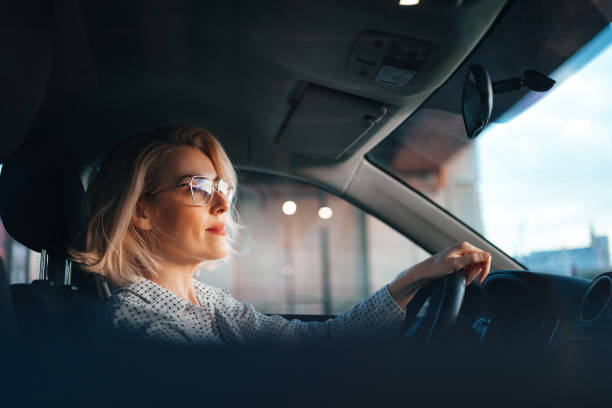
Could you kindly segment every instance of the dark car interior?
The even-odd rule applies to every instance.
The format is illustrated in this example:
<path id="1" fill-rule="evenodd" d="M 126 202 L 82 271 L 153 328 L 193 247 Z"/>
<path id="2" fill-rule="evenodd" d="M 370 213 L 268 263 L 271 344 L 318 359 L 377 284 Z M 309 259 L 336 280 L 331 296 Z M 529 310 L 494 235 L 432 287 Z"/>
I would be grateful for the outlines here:
<path id="1" fill-rule="evenodd" d="M 346 188 L 368 152 L 413 114 L 417 138 L 452 147 L 469 141 L 464 135 L 432 134 L 436 121 L 424 124 L 419 108 L 459 112 L 464 78 L 470 65 L 485 61 L 492 76 L 503 80 L 528 67 L 549 74 L 612 20 L 612 2 L 591 0 L 575 8 L 575 1 L 479 0 L 423 0 L 418 9 L 399 9 L 394 1 L 132 2 L 30 1 L 12 3 L 2 18 L 3 46 L 0 152 L 0 217 L 11 238 L 41 254 L 40 277 L 32 282 L 8 285 L 7 270 L 0 258 L 0 324 L 9 374 L 2 403 L 86 405 L 192 402 L 206 398 L 215 403 L 296 406 L 377 405 L 380 398 L 411 403 L 410 398 L 433 405 L 469 401 L 476 405 L 600 404 L 610 400 L 609 373 L 612 354 L 612 273 L 603 274 L 593 280 L 531 272 L 488 242 L 497 264 L 484 284 L 467 287 L 456 306 L 458 283 L 434 284 L 409 306 L 402 340 L 397 349 L 305 348 L 300 352 L 260 350 L 193 350 L 145 347 L 130 341 L 109 345 L 100 333 L 92 334 L 91 323 L 111 293 L 107 283 L 69 260 L 68 248 L 82 246 L 87 216 L 85 201 L 86 177 L 100 157 L 119 140 L 135 132 L 171 123 L 200 123 L 219 136 L 237 168 L 274 173 L 313 183 L 350 200 L 409 235 L 392 217 Z M 496 96 L 492 120 L 511 110 L 527 91 Z M 448 238 L 414 237 L 432 253 L 443 248 Z M 35 370 L 40 387 L 35 394 L 17 376 Z M 449 220 L 448 232 L 463 228 L 467 240 L 477 234 Z M 304 320 L 326 320 L 330 315 L 285 315 Z M 385 78 L 378 70 L 383 63 L 398 70 Z M 435 207 L 430 211 L 442 221 L 452 217 Z M 232 395 L 234 390 L 255 393 L 256 398 Z M 182 381 L 168 373 L 179 370 Z M 183 389 L 180 397 L 170 390 Z"/>

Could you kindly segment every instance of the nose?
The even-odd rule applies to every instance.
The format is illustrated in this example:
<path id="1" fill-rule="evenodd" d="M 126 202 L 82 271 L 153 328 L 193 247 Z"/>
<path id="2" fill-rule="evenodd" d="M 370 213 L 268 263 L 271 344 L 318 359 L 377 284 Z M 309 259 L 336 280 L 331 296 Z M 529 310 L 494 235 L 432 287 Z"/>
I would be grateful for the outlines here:
<path id="1" fill-rule="evenodd" d="M 214 215 L 220 215 L 228 211 L 228 204 L 224 196 L 215 189 L 214 192 L 213 198 L 211 202 L 210 212 Z"/>

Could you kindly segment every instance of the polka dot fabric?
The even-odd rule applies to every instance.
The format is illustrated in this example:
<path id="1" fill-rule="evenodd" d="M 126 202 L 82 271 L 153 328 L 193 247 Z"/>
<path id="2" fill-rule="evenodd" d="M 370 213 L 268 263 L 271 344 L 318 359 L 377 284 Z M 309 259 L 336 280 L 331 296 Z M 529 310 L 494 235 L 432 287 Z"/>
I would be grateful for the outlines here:
<path id="1" fill-rule="evenodd" d="M 385 341 L 397 337 L 405 317 L 405 311 L 391 298 L 387 285 L 343 314 L 323 322 L 304 322 L 297 320 L 288 320 L 280 316 L 269 316 L 259 312 L 250 304 L 237 301 L 227 291 L 209 286 L 194 279 L 194 287 L 201 306 L 193 305 L 148 279 L 142 278 L 133 284 L 116 289 L 107 303 L 107 316 L 114 327 L 127 334 L 139 337 L 147 341 L 188 345 L 211 344 L 288 344 L 298 342 L 328 343 L 334 341 Z"/>

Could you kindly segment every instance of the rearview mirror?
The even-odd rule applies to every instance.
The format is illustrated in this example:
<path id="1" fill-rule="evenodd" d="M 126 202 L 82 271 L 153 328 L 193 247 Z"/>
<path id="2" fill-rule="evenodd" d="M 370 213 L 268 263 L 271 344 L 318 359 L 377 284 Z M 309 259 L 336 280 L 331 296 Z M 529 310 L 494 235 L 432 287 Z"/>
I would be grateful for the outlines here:
<path id="1" fill-rule="evenodd" d="M 493 92 L 491 80 L 486 70 L 480 65 L 473 65 L 469 69 L 464 86 L 462 104 L 462 111 L 465 127 L 469 138 L 475 138 L 484 128 L 489 121 L 491 116 L 493 103 Z"/>

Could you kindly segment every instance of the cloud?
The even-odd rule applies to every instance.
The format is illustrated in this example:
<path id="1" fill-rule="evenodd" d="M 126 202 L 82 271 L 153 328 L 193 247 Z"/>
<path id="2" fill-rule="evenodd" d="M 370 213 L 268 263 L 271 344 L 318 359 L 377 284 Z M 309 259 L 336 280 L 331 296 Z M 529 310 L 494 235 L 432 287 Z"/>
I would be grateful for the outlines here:
<path id="1" fill-rule="evenodd" d="M 580 118 L 575 119 L 570 119 L 565 121 L 565 125 L 563 127 L 563 134 L 569 136 L 581 136 L 590 134 L 592 131 L 592 121 L 588 119 Z"/>

